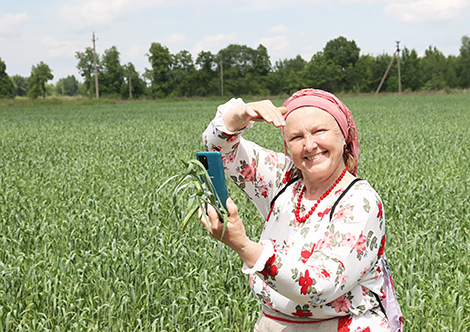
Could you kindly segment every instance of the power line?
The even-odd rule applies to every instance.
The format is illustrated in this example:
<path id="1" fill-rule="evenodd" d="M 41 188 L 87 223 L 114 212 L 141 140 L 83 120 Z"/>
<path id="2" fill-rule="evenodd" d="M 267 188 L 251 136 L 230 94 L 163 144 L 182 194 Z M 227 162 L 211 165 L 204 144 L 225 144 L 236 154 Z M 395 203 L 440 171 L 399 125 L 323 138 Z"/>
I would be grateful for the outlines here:
<path id="1" fill-rule="evenodd" d="M 379 92 L 391 67 L 395 57 L 397 57 L 398 65 L 398 82 L 399 94 L 401 94 L 401 79 L 400 62 L 399 51 L 400 53 L 399 43 L 401 42 L 397 41 L 396 40 L 397 46 L 397 48 L 394 54 L 393 55 L 391 60 L 383 77 L 375 93 L 376 96 Z"/>

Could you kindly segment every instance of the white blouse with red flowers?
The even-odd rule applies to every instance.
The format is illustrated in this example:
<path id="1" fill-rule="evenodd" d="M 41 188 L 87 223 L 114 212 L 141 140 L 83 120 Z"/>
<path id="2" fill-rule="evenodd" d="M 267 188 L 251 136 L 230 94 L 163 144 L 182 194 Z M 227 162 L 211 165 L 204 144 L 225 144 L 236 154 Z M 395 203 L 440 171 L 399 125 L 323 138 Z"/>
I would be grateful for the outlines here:
<path id="1" fill-rule="evenodd" d="M 297 200 L 303 185 L 302 179 L 292 183 L 276 200 L 271 210 L 270 203 L 291 177 L 294 165 L 290 157 L 282 153 L 275 153 L 242 138 L 241 134 L 253 124 L 239 132 L 229 132 L 223 124 L 223 112 L 244 102 L 240 99 L 233 99 L 223 105 L 219 106 L 215 117 L 203 134 L 203 141 L 207 150 L 216 150 L 222 153 L 226 173 L 250 198 L 266 222 L 259 241 L 265 249 L 253 268 L 243 267 L 243 272 L 250 275 L 250 283 L 253 291 L 263 304 L 263 311 L 273 315 L 288 317 L 295 320 L 316 319 L 325 319 L 350 315 L 356 316 L 364 314 L 378 306 L 377 295 L 382 296 L 383 277 L 378 264 L 379 255 L 383 253 L 385 222 L 381 199 L 367 181 L 362 180 L 355 182 L 352 186 L 335 191 L 320 202 L 313 215 L 303 223 L 299 223 L 294 216 Z M 301 208 L 302 215 L 316 203 L 303 198 Z M 333 214 L 330 219 L 331 209 L 340 197 Z"/>

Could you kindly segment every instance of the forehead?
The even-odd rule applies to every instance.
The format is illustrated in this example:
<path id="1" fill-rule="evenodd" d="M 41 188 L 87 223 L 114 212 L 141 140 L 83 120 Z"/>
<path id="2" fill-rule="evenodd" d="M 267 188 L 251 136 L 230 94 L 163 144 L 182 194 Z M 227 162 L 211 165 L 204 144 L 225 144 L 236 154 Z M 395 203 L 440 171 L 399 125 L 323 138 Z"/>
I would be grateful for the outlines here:
<path id="1" fill-rule="evenodd" d="M 319 125 L 326 125 L 339 127 L 335 119 L 332 115 L 325 111 L 321 109 L 314 107 L 304 107 L 297 109 L 290 113 L 286 119 L 286 123 L 285 130 L 290 131 L 307 127 Z"/>

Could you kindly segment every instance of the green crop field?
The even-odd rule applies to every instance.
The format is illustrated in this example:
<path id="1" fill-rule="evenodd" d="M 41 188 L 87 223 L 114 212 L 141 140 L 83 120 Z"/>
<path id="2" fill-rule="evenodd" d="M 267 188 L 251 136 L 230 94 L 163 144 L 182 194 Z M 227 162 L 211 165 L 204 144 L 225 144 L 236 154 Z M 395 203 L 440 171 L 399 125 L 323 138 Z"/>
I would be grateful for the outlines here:
<path id="1" fill-rule="evenodd" d="M 261 307 L 249 290 L 248 279 L 241 271 L 241 260 L 228 249 L 220 246 L 208 236 L 195 217 L 178 243 L 179 225 L 172 211 L 171 193 L 157 190 L 165 180 L 185 168 L 178 158 L 191 159 L 202 148 L 201 133 L 212 118 L 219 101 L 195 101 L 138 103 L 92 106 L 66 106 L 0 110 L 0 331 L 251 331 Z M 361 144 L 359 176 L 368 180 L 384 199 L 388 238 L 386 251 L 405 318 L 406 331 L 470 331 L 470 188 L 469 168 L 470 144 L 470 94 L 454 95 L 361 97 L 343 98 L 355 117 Z M 251 239 L 258 239 L 263 223 L 255 209 L 240 191 L 229 183 L 230 194 L 237 203 Z M 270 149 L 282 150 L 281 134 L 270 125 L 259 124 L 245 135 Z"/>

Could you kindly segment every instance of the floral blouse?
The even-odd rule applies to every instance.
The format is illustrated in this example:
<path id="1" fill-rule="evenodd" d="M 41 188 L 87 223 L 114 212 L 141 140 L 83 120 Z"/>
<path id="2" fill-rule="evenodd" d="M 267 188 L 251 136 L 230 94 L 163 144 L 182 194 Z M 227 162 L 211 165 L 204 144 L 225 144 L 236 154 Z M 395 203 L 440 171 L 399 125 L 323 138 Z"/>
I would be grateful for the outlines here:
<path id="1" fill-rule="evenodd" d="M 294 216 L 297 200 L 304 183 L 300 178 L 287 187 L 276 199 L 271 208 L 271 202 L 293 177 L 294 165 L 290 157 L 282 153 L 275 153 L 244 139 L 241 134 L 253 124 L 239 132 L 229 132 L 223 124 L 223 112 L 243 102 L 241 99 L 233 99 L 223 105 L 219 106 L 215 117 L 203 134 L 203 141 L 206 149 L 220 151 L 223 157 L 225 173 L 249 196 L 266 222 L 259 242 L 263 245 L 262 255 L 252 268 L 243 267 L 243 272 L 250 275 L 250 282 L 253 292 L 262 301 L 264 312 L 277 313 L 299 320 L 312 319 L 325 319 L 350 315 L 361 315 L 378 305 L 377 296 L 382 297 L 383 278 L 377 259 L 382 255 L 385 239 L 385 220 L 381 199 L 366 180 L 355 181 L 350 187 L 336 190 L 320 202 L 313 215 L 303 223 L 299 223 Z M 301 215 L 305 214 L 316 203 L 303 198 L 301 205 Z M 333 215 L 331 211 L 337 201 Z"/>

